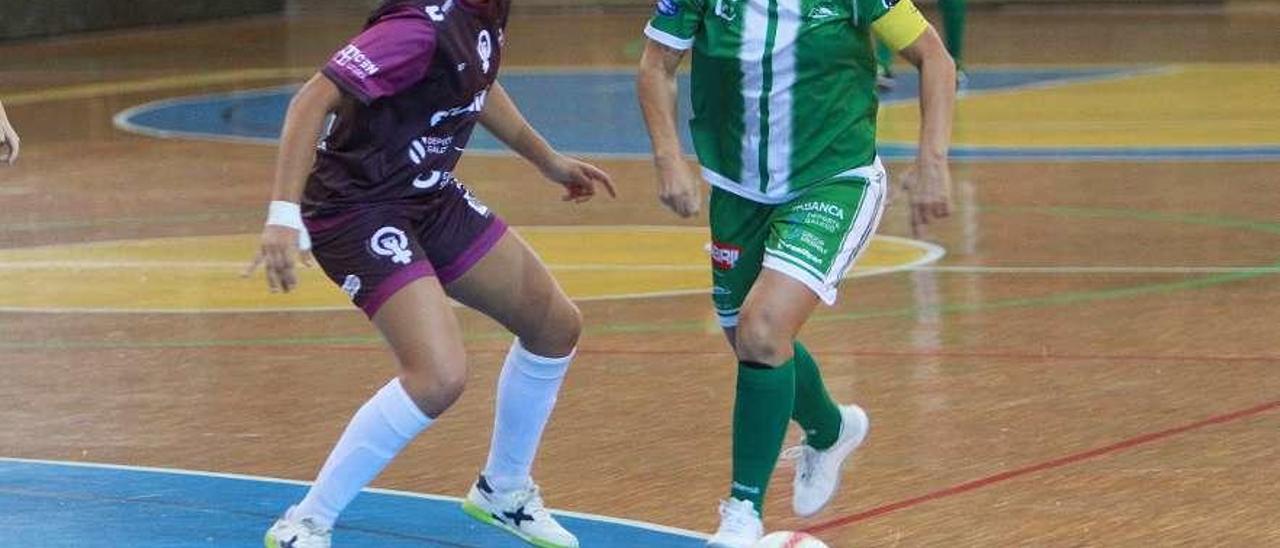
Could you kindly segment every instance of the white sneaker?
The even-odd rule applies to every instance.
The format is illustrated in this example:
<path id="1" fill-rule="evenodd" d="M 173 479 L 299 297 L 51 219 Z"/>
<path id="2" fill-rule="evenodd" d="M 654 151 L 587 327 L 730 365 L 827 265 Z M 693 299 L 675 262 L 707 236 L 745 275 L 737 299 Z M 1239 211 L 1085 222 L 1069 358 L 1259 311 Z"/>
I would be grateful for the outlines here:
<path id="1" fill-rule="evenodd" d="M 290 508 L 288 512 L 271 527 L 267 532 L 264 539 L 264 547 L 269 548 L 329 548 L 331 544 L 331 531 L 318 525 L 310 518 L 305 518 L 298 520 L 291 519 L 289 515 L 294 509 Z"/>
<path id="2" fill-rule="evenodd" d="M 462 505 L 463 511 L 478 521 L 498 527 L 511 533 L 531 544 L 543 548 L 578 548 L 579 544 L 577 538 L 561 526 L 545 508 L 538 487 L 532 484 L 528 487 L 507 492 L 496 492 L 489 485 L 483 474 L 472 487 Z"/>
<path id="3" fill-rule="evenodd" d="M 796 459 L 793 500 L 793 510 L 799 517 L 808 517 L 817 513 L 831 501 L 840 484 L 842 466 L 849 456 L 862 444 L 869 430 L 869 420 L 866 412 L 855 404 L 840 407 L 842 418 L 841 430 L 836 442 L 829 448 L 821 451 L 803 443 L 784 452 L 784 458 Z"/>
<path id="4" fill-rule="evenodd" d="M 761 519 L 752 502 L 733 498 L 720 502 L 719 512 L 721 516 L 721 522 L 719 528 L 714 535 L 708 542 L 707 548 L 752 548 L 763 536 L 763 525 Z"/>

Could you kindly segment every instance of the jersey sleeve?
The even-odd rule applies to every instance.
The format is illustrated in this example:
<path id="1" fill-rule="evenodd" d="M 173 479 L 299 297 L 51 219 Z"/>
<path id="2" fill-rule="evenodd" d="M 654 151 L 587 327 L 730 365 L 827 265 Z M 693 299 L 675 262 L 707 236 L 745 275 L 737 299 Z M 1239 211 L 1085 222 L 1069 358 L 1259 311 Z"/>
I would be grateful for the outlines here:
<path id="1" fill-rule="evenodd" d="M 409 14 L 389 16 L 371 25 L 333 56 L 321 71 L 343 90 L 366 104 L 403 91 L 417 83 L 426 75 L 435 52 L 436 38 L 434 26 L 427 18 Z"/>
<path id="2" fill-rule="evenodd" d="M 928 23 L 911 0 L 855 0 L 868 6 L 864 21 L 870 24 L 873 32 L 884 44 L 894 51 L 901 51 L 916 41 L 928 29 Z M 860 13 L 860 19 L 864 16 Z"/>
<path id="3" fill-rule="evenodd" d="M 645 30 L 645 36 L 670 48 L 683 51 L 692 47 L 695 36 L 701 28 L 705 0 L 657 0 L 656 10 Z"/>

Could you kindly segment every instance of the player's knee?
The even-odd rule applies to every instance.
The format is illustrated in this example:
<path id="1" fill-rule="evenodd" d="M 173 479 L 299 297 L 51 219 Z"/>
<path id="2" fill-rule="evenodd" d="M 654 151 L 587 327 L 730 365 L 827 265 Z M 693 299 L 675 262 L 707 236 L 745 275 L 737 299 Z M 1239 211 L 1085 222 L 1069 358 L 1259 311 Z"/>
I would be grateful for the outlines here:
<path id="1" fill-rule="evenodd" d="M 556 357 L 566 356 L 576 348 L 583 328 L 583 321 L 580 309 L 571 301 L 566 298 L 550 307 L 550 311 L 544 320 L 537 323 L 534 333 L 520 334 L 521 343 L 529 351 L 539 356 Z"/>
<path id="2" fill-rule="evenodd" d="M 562 334 L 560 342 L 563 346 L 565 353 L 570 352 L 576 347 L 580 338 L 583 327 L 583 319 L 581 311 L 576 304 L 566 299 L 562 316 L 560 330 Z"/>
<path id="3" fill-rule="evenodd" d="M 440 416 L 456 402 L 464 392 L 466 383 L 466 368 L 462 366 L 457 367 L 413 368 L 405 367 L 401 373 L 401 382 L 412 399 L 427 416 L 434 418 Z"/>
<path id="4" fill-rule="evenodd" d="M 735 348 L 739 359 L 771 366 L 779 366 L 791 359 L 793 351 L 791 338 L 784 328 L 771 318 L 767 311 L 744 309 L 740 317 L 736 332 Z"/>

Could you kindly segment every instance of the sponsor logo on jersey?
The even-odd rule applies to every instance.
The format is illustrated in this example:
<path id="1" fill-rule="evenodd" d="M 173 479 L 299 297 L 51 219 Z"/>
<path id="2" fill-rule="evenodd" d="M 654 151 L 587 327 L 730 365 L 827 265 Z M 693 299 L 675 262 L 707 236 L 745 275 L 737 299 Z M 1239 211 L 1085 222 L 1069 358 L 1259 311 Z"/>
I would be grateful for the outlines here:
<path id="1" fill-rule="evenodd" d="M 349 298 L 354 299 L 359 292 L 362 286 L 362 281 L 357 275 L 347 275 L 341 288 L 341 289 Z"/>
<path id="2" fill-rule="evenodd" d="M 807 212 L 815 212 L 825 214 L 840 220 L 845 219 L 845 210 L 841 207 L 835 204 L 827 202 L 808 202 L 796 207 L 794 211 Z"/>
<path id="3" fill-rule="evenodd" d="M 410 263 L 413 255 L 409 247 L 408 239 L 404 231 L 394 227 L 387 226 L 380 229 L 370 238 L 370 249 L 376 254 L 383 257 L 390 257 L 392 262 L 406 265 Z"/>
<path id="4" fill-rule="evenodd" d="M 471 103 L 433 114 L 431 120 L 431 126 L 435 127 L 447 119 L 467 114 L 474 113 L 478 114 L 483 110 L 487 97 L 488 90 L 486 89 L 476 94 Z"/>
<path id="5" fill-rule="evenodd" d="M 464 193 L 464 197 L 470 207 L 479 214 L 483 216 L 489 216 L 490 210 L 486 205 L 481 202 L 467 189 L 463 186 Z"/>
<path id="6" fill-rule="evenodd" d="M 810 11 L 807 17 L 813 21 L 821 21 L 835 18 L 841 16 L 835 8 L 828 4 L 824 3 L 816 6 Z"/>
<path id="7" fill-rule="evenodd" d="M 822 264 L 822 258 L 805 248 L 798 246 L 786 241 L 781 241 L 777 244 L 784 249 L 785 252 L 794 254 L 800 256 L 795 258 L 800 259 L 804 259 L 808 261 L 810 265 Z M 804 242 L 808 243 L 812 242 Z"/>
<path id="8" fill-rule="evenodd" d="M 411 161 L 416 165 L 420 165 L 430 156 L 436 156 L 445 154 L 457 147 L 452 147 L 454 140 L 454 135 L 440 137 L 434 136 L 429 136 L 417 138 L 411 141 L 408 153 Z"/>
<path id="9" fill-rule="evenodd" d="M 437 170 L 425 175 L 419 174 L 412 183 L 415 188 L 422 189 L 430 189 L 438 186 L 453 179 L 452 173 L 445 171 L 439 171 Z"/>
<path id="10" fill-rule="evenodd" d="M 680 10 L 679 0 L 658 0 L 657 5 L 657 13 L 664 16 L 671 17 L 679 14 Z"/>
<path id="11" fill-rule="evenodd" d="M 716 0 L 715 13 L 718 16 L 727 21 L 732 21 L 737 18 L 739 11 L 739 3 L 743 0 Z"/>
<path id="12" fill-rule="evenodd" d="M 734 268 L 741 255 L 741 248 L 733 245 L 717 242 L 713 242 L 710 251 L 713 267 L 720 270 L 730 270 Z"/>
<path id="13" fill-rule="evenodd" d="M 354 44 L 349 44 L 334 55 L 332 62 L 336 67 L 343 68 L 356 78 L 360 80 L 364 80 L 371 76 L 376 74 L 381 70 L 378 64 L 371 59 Z"/>
<path id="14" fill-rule="evenodd" d="M 432 21 L 439 22 L 444 21 L 446 16 L 452 9 L 454 5 L 454 0 L 447 0 L 444 4 L 439 6 L 433 5 L 426 6 L 423 8 L 425 13 Z"/>
<path id="15" fill-rule="evenodd" d="M 482 72 L 488 74 L 491 68 L 491 61 L 493 53 L 493 48 L 492 37 L 488 30 L 482 30 L 478 36 L 477 51 L 480 57 Z"/>

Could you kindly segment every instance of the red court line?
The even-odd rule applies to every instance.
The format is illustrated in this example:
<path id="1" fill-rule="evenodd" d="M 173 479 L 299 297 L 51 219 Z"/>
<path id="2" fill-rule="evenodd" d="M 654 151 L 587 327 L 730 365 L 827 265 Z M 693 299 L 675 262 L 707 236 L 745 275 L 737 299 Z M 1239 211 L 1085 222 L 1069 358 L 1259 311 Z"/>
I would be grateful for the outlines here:
<path id="1" fill-rule="evenodd" d="M 959 484 L 912 498 L 886 504 L 860 512 L 816 524 L 802 531 L 812 534 L 838 528 L 932 501 L 964 493 L 1016 478 L 1047 470 L 1058 468 L 1151 443 L 1208 426 L 1227 423 L 1260 414 L 1280 408 L 1280 399 L 1256 406 L 1177 427 L 1129 438 L 1110 445 L 1074 454 Z"/>
<path id="2" fill-rule="evenodd" d="M 1205 361 L 1228 362 L 1259 362 L 1280 361 L 1280 355 L 1184 355 L 1156 354 L 1152 355 L 1130 354 L 1061 354 L 1049 352 L 1033 353 L 997 352 L 898 351 L 876 350 L 833 351 L 818 349 L 810 349 L 821 360 L 822 356 L 872 357 L 927 357 L 1010 359 L 1019 360 L 1100 360 L 1113 361 L 1134 360 L 1157 361 Z M 587 347 L 580 350 L 580 354 L 596 353 L 622 355 L 698 355 L 717 356 L 730 354 L 729 350 L 687 351 L 675 350 L 623 350 L 595 349 Z"/>
<path id="3" fill-rule="evenodd" d="M 1280 355 L 1261 355 L 1215 354 L 1203 355 L 1154 354 L 1062 354 L 1050 352 L 982 352 L 861 350 L 841 351 L 810 349 L 821 360 L 822 356 L 909 358 L 971 358 L 1009 360 L 1046 361 L 1060 360 L 1105 361 L 1190 361 L 1213 362 L 1280 362 Z M 263 348 L 315 348 L 330 351 L 353 351 L 362 352 L 387 349 L 383 343 L 331 344 L 302 345 L 257 341 L 247 341 L 242 345 L 229 345 L 217 347 L 232 349 Z M 654 356 L 729 356 L 729 350 L 674 350 L 614 349 L 585 347 L 579 349 L 579 356 L 595 354 Z M 102 347 L 60 347 L 53 346 L 16 349 L 12 351 L 102 352 Z M 131 347 L 127 344 L 122 344 L 111 349 L 175 350 L 183 347 L 150 347 L 143 345 Z M 469 351 L 473 353 L 506 352 L 506 346 L 500 348 L 486 349 L 478 348 Z"/>
<path id="4" fill-rule="evenodd" d="M 812 350 L 820 359 L 824 356 L 926 358 L 930 357 L 953 358 L 972 358 L 1022 360 L 1151 361 L 1253 362 L 1280 362 L 1280 355 L 1183 355 L 1099 354 L 1016 353 L 1012 352 L 922 352 L 866 350 L 844 351 Z M 657 356 L 727 356 L 732 353 L 727 349 L 721 350 L 692 351 L 674 350 L 614 349 L 585 347 L 579 349 L 578 356 L 588 356 L 593 354 Z M 334 350 L 360 350 L 383 349 L 384 345 L 342 345 L 323 347 Z M 507 352 L 506 348 L 496 349 L 473 349 L 469 352 Z"/>

